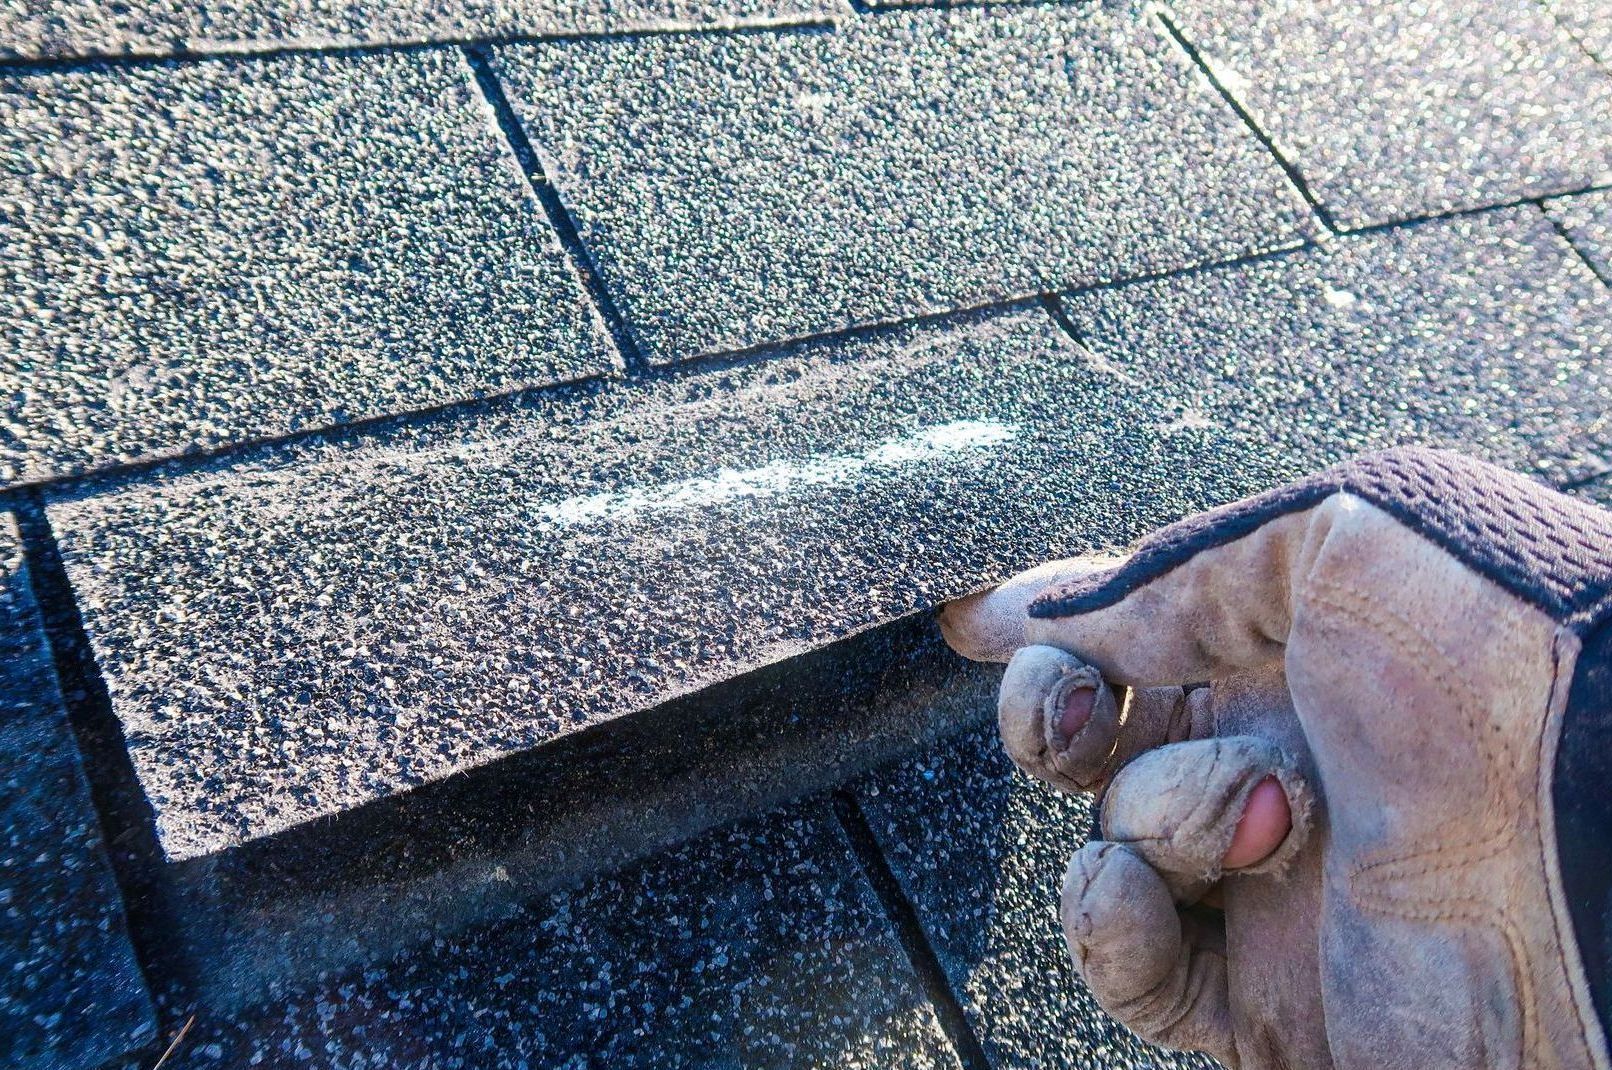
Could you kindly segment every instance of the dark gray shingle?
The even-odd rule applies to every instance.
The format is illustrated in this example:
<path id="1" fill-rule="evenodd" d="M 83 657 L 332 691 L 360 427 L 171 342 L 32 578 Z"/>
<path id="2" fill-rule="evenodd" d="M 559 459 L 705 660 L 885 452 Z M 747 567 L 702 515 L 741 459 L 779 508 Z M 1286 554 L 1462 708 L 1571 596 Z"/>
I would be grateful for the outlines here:
<path id="1" fill-rule="evenodd" d="M 850 21 L 836 31 L 555 43 L 497 49 L 497 66 L 516 109 L 621 307 L 651 358 L 662 361 L 885 321 L 1290 245 L 1308 224 L 1309 214 L 1266 151 L 1151 19 L 1088 6 L 1063 8 L 904 12 Z"/>
<path id="2" fill-rule="evenodd" d="M 1268 465 L 1217 435 L 1159 433 L 1164 416 L 1110 373 L 1092 367 L 1040 308 L 810 346 L 797 355 L 710 375 L 578 391 L 358 445 L 283 449 L 210 471 L 109 486 L 49 508 L 95 647 L 168 852 L 190 858 L 535 746 L 954 596 L 1046 553 L 1123 540 L 1178 514 L 1268 483 Z M 1077 494 L 1092 507 L 1088 520 L 1070 525 L 1049 505 Z M 1225 462 L 1193 462 L 1204 449 Z"/>
<path id="3" fill-rule="evenodd" d="M 323 48 L 370 44 L 715 26 L 831 16 L 850 12 L 842 0 L 634 0 L 605 4 L 583 0 L 453 0 L 444 4 L 419 0 L 236 0 L 230 3 L 189 4 L 178 0 L 136 0 L 116 4 L 85 0 L 0 0 L 0 58 L 230 52 L 244 52 L 278 48 Z"/>
<path id="4" fill-rule="evenodd" d="M 13 403 L 0 429 L 0 484 L 336 423 L 599 372 L 612 367 L 614 352 L 539 206 L 533 201 L 457 50 L 0 73 L 0 383 Z"/>
<path id="5" fill-rule="evenodd" d="M 186 1046 L 192 1067 L 284 1066 L 312 1059 L 315 1065 L 350 1067 L 620 1068 L 624 1070 L 803 1070 L 956 1070 L 958 1065 L 898 941 L 839 830 L 820 805 L 779 810 L 759 820 L 714 833 L 647 863 L 568 892 L 540 898 L 510 918 L 437 941 L 389 964 L 334 975 L 312 988 L 220 1021 L 205 1010 Z"/>
<path id="6" fill-rule="evenodd" d="M 1596 65 L 1542 6 L 1531 2 L 1492 4 L 1445 0 L 1410 5 L 1394 0 L 1215 0 L 1177 5 L 1179 22 L 1219 77 L 1306 178 L 1311 188 L 1342 226 L 1354 227 L 1582 188 L 1612 174 L 1612 74 Z"/>
<path id="7" fill-rule="evenodd" d="M 1080 1070 L 1210 1070 L 1219 1065 L 1203 1057 L 1164 1051 L 1145 1044 L 1103 1012 L 1074 972 L 1057 918 L 1058 896 L 1069 857 L 1086 841 L 1092 822 L 1090 797 L 1061 794 L 1017 771 L 1003 752 L 993 725 L 862 781 L 855 791 L 894 873 L 917 911 L 926 934 L 994 1067 L 1071 1067 Z"/>
<path id="8" fill-rule="evenodd" d="M 1097 352 L 1140 391 L 1177 408 L 1185 421 L 1258 431 L 1274 453 L 1298 456 L 1334 455 L 1406 441 L 1446 445 L 1564 481 L 1596 468 L 1612 434 L 1612 309 L 1603 286 L 1534 206 L 1333 240 L 1322 247 L 1263 262 L 1079 295 L 1065 300 L 1066 310 Z"/>
<path id="9" fill-rule="evenodd" d="M 0 978 L 0 1065 L 90 1070 L 148 1043 L 156 1030 L 149 997 L 126 932 L 121 899 L 108 862 L 72 732 L 68 724 L 11 513 L 0 513 Z"/>

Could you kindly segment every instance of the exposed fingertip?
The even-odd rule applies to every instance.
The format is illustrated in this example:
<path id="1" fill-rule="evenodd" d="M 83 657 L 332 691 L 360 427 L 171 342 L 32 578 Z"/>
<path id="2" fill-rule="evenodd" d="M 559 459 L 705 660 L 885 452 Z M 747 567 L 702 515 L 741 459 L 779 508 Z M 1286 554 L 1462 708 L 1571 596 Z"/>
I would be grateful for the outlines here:
<path id="1" fill-rule="evenodd" d="M 1058 728 L 1062 738 L 1066 740 L 1073 739 L 1090 721 L 1096 704 L 1098 692 L 1096 687 L 1088 686 L 1079 686 L 1068 689 L 1062 699 L 1059 715 Z"/>
<path id="2" fill-rule="evenodd" d="M 1267 858 L 1276 851 L 1287 837 L 1292 827 L 1291 807 L 1285 791 L 1275 776 L 1266 776 L 1250 792 L 1222 864 L 1228 870 L 1251 866 Z"/>

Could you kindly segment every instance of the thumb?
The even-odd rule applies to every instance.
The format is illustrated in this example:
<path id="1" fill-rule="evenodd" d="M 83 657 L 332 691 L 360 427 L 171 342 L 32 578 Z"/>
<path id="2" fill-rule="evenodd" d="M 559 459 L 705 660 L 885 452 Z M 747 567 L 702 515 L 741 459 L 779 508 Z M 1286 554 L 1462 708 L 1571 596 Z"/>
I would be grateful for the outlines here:
<path id="1" fill-rule="evenodd" d="M 1027 605 L 1026 640 L 1067 650 L 1099 669 L 1109 681 L 1135 687 L 1183 685 L 1266 667 L 1282 658 L 1291 623 L 1291 588 L 1329 531 L 1332 512 L 1323 501 L 1309 501 L 1292 493 L 1304 487 L 1282 489 L 1186 520 L 1155 533 L 1120 567 L 1051 584 Z"/>

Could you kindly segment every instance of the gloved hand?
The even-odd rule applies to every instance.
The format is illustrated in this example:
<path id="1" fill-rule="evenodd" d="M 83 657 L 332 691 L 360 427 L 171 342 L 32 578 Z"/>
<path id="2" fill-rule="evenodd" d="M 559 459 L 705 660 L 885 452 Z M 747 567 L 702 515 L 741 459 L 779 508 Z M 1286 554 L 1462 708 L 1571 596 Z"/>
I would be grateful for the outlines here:
<path id="1" fill-rule="evenodd" d="M 1064 790 L 1101 791 L 1101 838 L 1076 852 L 1065 879 L 1060 916 L 1076 966 L 1101 1006 L 1148 1041 L 1210 1053 L 1231 1068 L 1606 1067 L 1607 947 L 1579 949 L 1586 932 L 1606 933 L 1612 829 L 1558 858 L 1558 834 L 1588 839 L 1610 811 L 1598 801 L 1557 805 L 1558 746 L 1565 764 L 1607 761 L 1580 753 L 1589 735 L 1563 741 L 1563 724 L 1605 725 L 1612 717 L 1612 647 L 1599 627 L 1612 583 L 1612 516 L 1514 475 L 1449 453 L 1396 449 L 1163 529 L 1122 562 L 1058 561 L 943 609 L 941 625 L 954 649 L 979 660 L 1008 660 L 999 705 L 1002 740 L 1020 767 Z"/>

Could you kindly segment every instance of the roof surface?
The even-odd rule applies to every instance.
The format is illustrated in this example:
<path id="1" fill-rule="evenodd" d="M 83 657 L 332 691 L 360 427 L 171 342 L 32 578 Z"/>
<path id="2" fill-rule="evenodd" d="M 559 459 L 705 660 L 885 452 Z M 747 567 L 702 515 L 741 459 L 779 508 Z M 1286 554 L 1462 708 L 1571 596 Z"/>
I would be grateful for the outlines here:
<path id="1" fill-rule="evenodd" d="M 1081 808 L 1019 780 L 967 716 L 940 701 L 911 622 L 943 602 L 1049 556 L 1117 548 L 1168 521 L 1366 449 L 1409 441 L 1462 448 L 1606 500 L 1612 412 L 1612 10 L 1598 0 L 1490 5 L 1385 0 L 930 5 L 836 3 L 311 3 L 209 5 L 0 0 L 0 537 L 16 669 L 0 679 L 12 795 L 8 850 L 66 933 L 49 947 L 0 918 L 0 966 L 35 978 L 0 1009 L 26 1052 L 150 1061 L 192 1013 L 186 1065 L 1144 1065 L 1160 1057 L 1106 1020 L 1077 989 L 1049 919 L 1062 858 L 1080 841 Z M 730 701 L 768 736 L 769 670 L 814 655 L 808 707 L 878 676 L 822 670 L 844 650 L 910 659 L 925 726 L 950 718 L 959 739 L 905 762 L 570 889 L 507 890 L 509 844 L 290 893 L 385 822 L 495 820 L 466 804 L 545 762 L 588 762 L 586 776 L 650 779 L 631 733 Z M 320 918 L 397 910 L 390 965 L 355 927 L 342 959 L 305 953 Z M 198 971 L 277 979 L 223 1009 L 185 979 Z M 873 758 L 782 768 L 776 798 L 819 788 Z M 821 750 L 841 737 L 796 708 L 778 721 Z M 228 967 L 164 959 L 216 939 Z M 71 996 L 81 1035 L 43 1010 Z M 680 723 L 664 723 L 654 753 L 673 753 Z"/>

